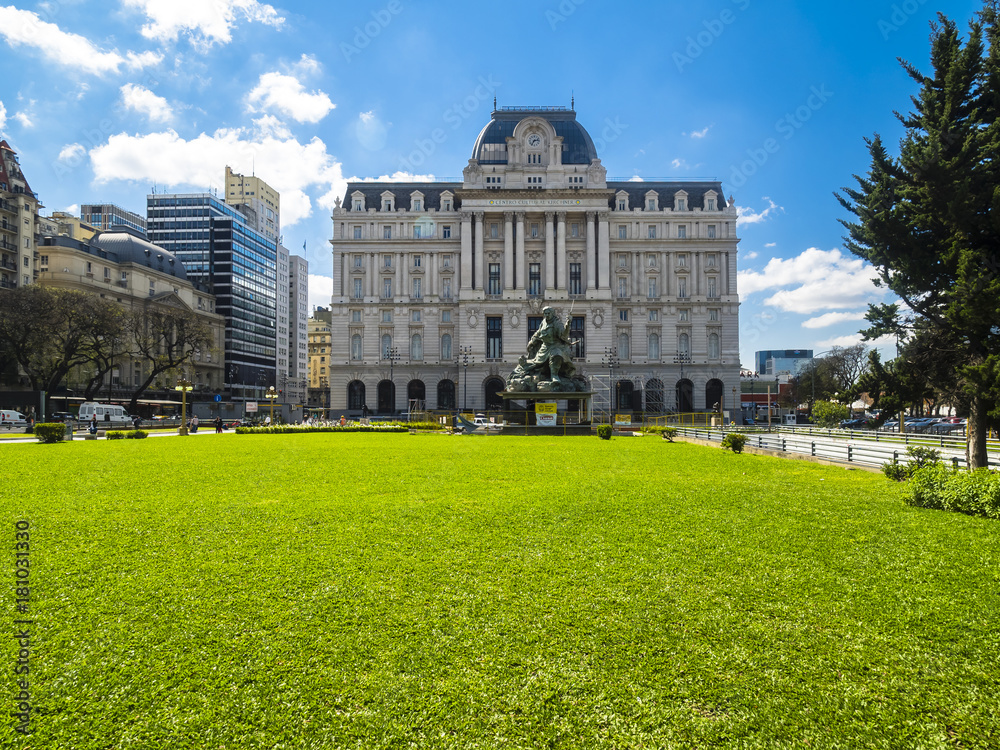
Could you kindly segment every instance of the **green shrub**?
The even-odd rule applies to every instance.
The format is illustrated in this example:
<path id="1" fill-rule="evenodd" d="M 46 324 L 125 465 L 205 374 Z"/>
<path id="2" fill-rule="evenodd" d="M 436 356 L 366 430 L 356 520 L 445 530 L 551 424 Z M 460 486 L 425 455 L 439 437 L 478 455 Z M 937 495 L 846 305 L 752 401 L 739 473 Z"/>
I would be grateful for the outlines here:
<path id="1" fill-rule="evenodd" d="M 951 470 L 938 462 L 913 470 L 910 484 L 911 493 L 906 502 L 912 506 L 953 511 L 1000 520 L 1000 473 L 981 468 L 971 472 Z"/>
<path id="2" fill-rule="evenodd" d="M 722 442 L 722 447 L 725 449 L 729 449 L 736 453 L 741 453 L 746 442 L 747 438 L 744 434 L 729 432 L 724 438 Z"/>
<path id="3" fill-rule="evenodd" d="M 106 438 L 109 440 L 125 439 L 127 435 L 127 432 L 123 430 L 111 430 L 106 432 Z"/>
<path id="4" fill-rule="evenodd" d="M 919 469 L 940 464 L 940 452 L 934 449 L 920 446 L 910 446 L 907 451 L 910 460 L 905 464 L 900 464 L 896 460 L 882 465 L 882 471 L 885 476 L 894 481 L 905 481 L 911 478 L 915 471 Z"/>
<path id="5" fill-rule="evenodd" d="M 881 468 L 884 475 L 891 480 L 899 482 L 909 479 L 911 473 L 908 465 L 899 463 L 896 461 L 884 463 Z"/>
<path id="6" fill-rule="evenodd" d="M 66 431 L 66 426 L 61 423 L 39 423 L 35 425 L 34 432 L 40 443 L 55 443 L 61 441 Z"/>
<path id="7" fill-rule="evenodd" d="M 845 405 L 834 402 L 821 400 L 814 403 L 812 409 L 811 414 L 813 421 L 821 427 L 832 428 L 838 426 L 841 421 L 848 418 L 850 414 L 849 408 Z"/>
<path id="8" fill-rule="evenodd" d="M 677 428 L 668 426 L 662 429 L 661 432 L 662 437 L 668 441 L 672 443 L 677 434 Z"/>
<path id="9" fill-rule="evenodd" d="M 127 432 L 125 436 L 128 439 L 142 439 L 148 437 L 148 432 L 144 430 L 133 430 Z"/>
<path id="10" fill-rule="evenodd" d="M 597 434 L 600 439 L 604 440 L 608 440 L 611 438 L 613 430 L 611 425 L 602 424 L 597 427 Z"/>

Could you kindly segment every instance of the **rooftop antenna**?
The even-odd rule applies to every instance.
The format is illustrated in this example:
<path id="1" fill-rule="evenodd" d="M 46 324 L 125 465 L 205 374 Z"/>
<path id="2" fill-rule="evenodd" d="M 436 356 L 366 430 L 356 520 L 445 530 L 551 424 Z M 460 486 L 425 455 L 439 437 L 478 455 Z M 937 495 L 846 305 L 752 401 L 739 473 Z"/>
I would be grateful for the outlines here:
<path id="1" fill-rule="evenodd" d="M 494 99 L 494 111 L 496 110 L 497 106 L 497 98 L 495 94 Z"/>
<path id="2" fill-rule="evenodd" d="M 573 91 L 571 89 L 571 110 L 575 110 L 575 96 Z"/>

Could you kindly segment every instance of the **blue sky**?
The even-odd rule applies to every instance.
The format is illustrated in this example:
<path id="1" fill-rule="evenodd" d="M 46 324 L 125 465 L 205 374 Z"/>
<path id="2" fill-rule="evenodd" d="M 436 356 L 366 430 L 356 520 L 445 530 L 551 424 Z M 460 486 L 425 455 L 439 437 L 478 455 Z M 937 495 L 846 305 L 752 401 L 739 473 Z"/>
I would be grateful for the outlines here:
<path id="1" fill-rule="evenodd" d="M 784 0 L 712 0 L 694 3 L 575 0 L 512 0 L 504 4 L 410 0 L 343 3 L 271 3 L 255 0 L 67 0 L 0 6 L 0 130 L 19 155 L 27 179 L 49 211 L 77 209 L 84 202 L 113 202 L 143 214 L 148 191 L 201 191 L 222 186 L 225 165 L 259 176 L 281 192 L 284 245 L 301 254 L 304 242 L 311 269 L 310 304 L 330 303 L 330 209 L 350 178 L 429 176 L 459 180 L 478 131 L 488 121 L 495 94 L 498 105 L 568 105 L 573 94 L 578 117 L 594 138 L 610 178 L 702 177 L 720 179 L 740 208 L 741 359 L 749 367 L 758 348 L 826 348 L 854 343 L 867 302 L 881 299 L 869 269 L 842 248 L 844 212 L 832 195 L 868 167 L 863 138 L 877 132 L 894 145 L 902 132 L 892 110 L 907 111 L 915 87 L 896 61 L 900 56 L 927 70 L 929 23 L 940 10 L 965 28 L 981 3 L 971 0 L 912 0 L 824 3 Z"/>

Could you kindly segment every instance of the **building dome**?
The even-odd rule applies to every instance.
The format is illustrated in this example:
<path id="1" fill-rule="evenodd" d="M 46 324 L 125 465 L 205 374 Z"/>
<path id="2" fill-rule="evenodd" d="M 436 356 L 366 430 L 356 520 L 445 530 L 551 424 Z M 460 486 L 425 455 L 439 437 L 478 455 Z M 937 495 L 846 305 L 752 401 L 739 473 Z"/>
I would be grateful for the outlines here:
<path id="1" fill-rule="evenodd" d="M 181 280 L 188 281 L 183 264 L 170 252 L 127 231 L 105 231 L 97 234 L 91 240 L 89 244 L 117 257 L 118 263 L 132 263 L 150 268 L 172 276 Z"/>
<path id="2" fill-rule="evenodd" d="M 563 138 L 562 163 L 572 165 L 588 165 L 598 157 L 593 141 L 587 131 L 576 119 L 576 111 L 563 107 L 504 107 L 493 111 L 491 120 L 479 133 L 473 149 L 472 158 L 482 164 L 507 164 L 507 138 L 512 137 L 519 122 L 527 118 L 539 118 L 549 121 L 557 136 Z"/>

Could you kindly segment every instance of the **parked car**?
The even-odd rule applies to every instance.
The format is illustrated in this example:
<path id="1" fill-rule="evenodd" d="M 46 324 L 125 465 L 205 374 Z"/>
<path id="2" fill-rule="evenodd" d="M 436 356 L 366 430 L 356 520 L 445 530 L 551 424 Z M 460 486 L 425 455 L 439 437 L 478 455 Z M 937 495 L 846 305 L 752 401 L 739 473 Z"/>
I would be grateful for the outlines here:
<path id="1" fill-rule="evenodd" d="M 859 429 L 864 427 L 867 423 L 867 419 L 847 419 L 849 420 L 843 420 L 840 424 L 841 429 Z"/>
<path id="2" fill-rule="evenodd" d="M 49 416 L 47 421 L 52 422 L 70 423 L 76 421 L 76 415 L 69 412 L 54 412 Z"/>
<path id="3" fill-rule="evenodd" d="M 27 428 L 27 421 L 23 414 L 19 412 L 11 410 L 2 410 L 0 413 L 0 428 L 7 430 L 13 430 L 17 429 L 22 430 Z"/>

